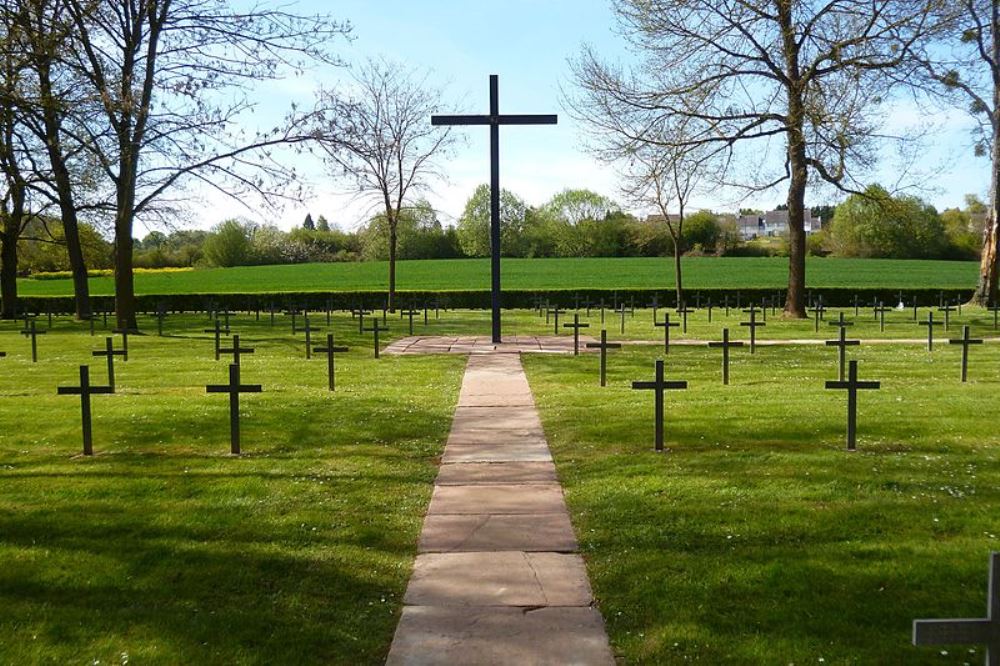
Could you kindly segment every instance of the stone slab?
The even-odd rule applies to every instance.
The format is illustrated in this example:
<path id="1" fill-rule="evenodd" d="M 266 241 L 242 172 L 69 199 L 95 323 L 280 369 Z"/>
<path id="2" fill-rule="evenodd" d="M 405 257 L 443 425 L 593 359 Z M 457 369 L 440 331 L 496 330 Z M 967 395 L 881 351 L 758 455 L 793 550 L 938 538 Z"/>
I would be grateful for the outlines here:
<path id="1" fill-rule="evenodd" d="M 579 555 L 558 553 L 502 552 L 470 552 L 466 553 L 439 553 L 418 555 L 404 599 L 404 604 L 422 606 L 589 606 L 593 600 L 583 561 Z"/>
<path id="2" fill-rule="evenodd" d="M 534 406 L 534 402 L 530 393 L 526 392 L 519 393 L 513 392 L 506 392 L 474 394 L 467 393 L 463 390 L 460 394 L 458 402 L 458 407 L 499 407 Z"/>
<path id="3" fill-rule="evenodd" d="M 486 666 L 518 664 L 538 666 L 611 666 L 615 663 L 609 647 L 600 613 L 593 608 L 555 607 L 530 610 L 515 608 L 449 608 L 412 606 L 404 608 L 387 661 L 389 666 L 451 666 L 456 664 Z"/>
<path id="4" fill-rule="evenodd" d="M 540 429 L 541 425 L 537 410 L 532 406 L 523 406 L 519 407 L 457 407 L 454 414 L 452 429 L 459 430 L 469 427 L 485 427 L 509 430 Z"/>
<path id="5" fill-rule="evenodd" d="M 425 520 L 419 543 L 419 552 L 531 551 L 564 552 L 575 552 L 578 547 L 568 514 L 564 511 L 554 513 L 511 515 L 470 514 L 460 515 L 429 514 Z"/>
<path id="6" fill-rule="evenodd" d="M 435 486 L 427 515 L 440 514 L 530 514 L 560 512 L 567 512 L 561 487 L 557 484 L 536 485 L 508 485 Z"/>
<path id="7" fill-rule="evenodd" d="M 510 484 L 557 483 L 555 467 L 552 463 L 512 463 L 494 463 L 446 464 L 441 466 L 435 483 L 439 485 Z"/>
<path id="8" fill-rule="evenodd" d="M 547 448 L 547 443 L 543 433 L 540 429 L 534 430 L 506 430 L 501 428 L 491 429 L 482 429 L 467 428 L 458 430 L 453 430 L 449 435 L 446 446 L 461 446 L 478 445 L 507 446 L 512 444 L 533 445 Z"/>
<path id="9" fill-rule="evenodd" d="M 446 447 L 442 459 L 442 464 L 457 463 L 494 463 L 517 462 L 552 462 L 552 456 L 547 446 L 530 443 L 508 443 L 501 447 L 494 444 L 472 444 Z"/>

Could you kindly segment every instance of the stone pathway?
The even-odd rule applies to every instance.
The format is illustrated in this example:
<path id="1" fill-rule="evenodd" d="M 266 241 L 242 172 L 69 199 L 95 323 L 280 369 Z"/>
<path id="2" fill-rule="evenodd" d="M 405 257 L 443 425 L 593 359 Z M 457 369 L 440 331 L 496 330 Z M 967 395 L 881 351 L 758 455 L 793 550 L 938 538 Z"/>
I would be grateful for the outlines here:
<path id="1" fill-rule="evenodd" d="M 541 424 L 518 353 L 470 354 L 455 415 L 419 543 L 419 553 L 404 600 L 404 607 L 387 662 L 392 665 L 457 664 L 614 664 L 601 614 L 594 608 L 592 594 Z M 519 343 L 506 343 L 501 351 L 515 351 Z"/>
<path id="2" fill-rule="evenodd" d="M 573 353 L 573 337 L 569 336 L 507 336 L 502 344 L 494 344 L 490 336 L 413 336 L 396 340 L 385 348 L 384 353 L 393 354 L 439 354 L 443 353 L 466 354 L 521 353 Z M 579 339 L 580 353 L 586 351 L 585 343 L 594 341 L 594 337 L 581 335 Z"/>

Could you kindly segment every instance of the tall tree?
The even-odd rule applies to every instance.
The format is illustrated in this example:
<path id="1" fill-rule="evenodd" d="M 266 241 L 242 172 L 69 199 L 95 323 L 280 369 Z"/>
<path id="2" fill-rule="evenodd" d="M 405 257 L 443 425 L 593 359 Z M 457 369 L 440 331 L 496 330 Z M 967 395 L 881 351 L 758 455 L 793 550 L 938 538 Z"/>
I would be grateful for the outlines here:
<path id="1" fill-rule="evenodd" d="M 435 159 L 451 144 L 450 128 L 430 126 L 430 115 L 442 112 L 441 92 L 428 85 L 426 76 L 399 64 L 383 60 L 368 60 L 353 71 L 353 84 L 349 90 L 321 90 L 316 114 L 315 133 L 333 175 L 348 179 L 360 195 L 374 200 L 385 216 L 389 250 L 388 307 L 394 311 L 396 304 L 396 264 L 398 244 L 398 228 L 401 210 L 410 203 L 413 196 L 423 190 L 437 173 Z"/>
<path id="2" fill-rule="evenodd" d="M 155 214 L 158 206 L 174 204 L 166 195 L 192 182 L 209 187 L 240 201 L 253 194 L 269 201 L 294 181 L 294 170 L 278 161 L 272 149 L 310 139 L 298 121 L 290 116 L 278 129 L 243 132 L 239 129 L 255 106 L 240 93 L 244 87 L 282 78 L 314 62 L 338 64 L 330 50 L 335 38 L 349 33 L 350 26 L 323 16 L 301 16 L 279 8 L 253 5 L 241 10 L 222 0 L 65 0 L 72 23 L 73 63 L 100 104 L 110 137 L 92 144 L 113 194 L 116 317 L 120 329 L 136 329 L 133 271 L 133 229 L 136 216 Z"/>
<path id="3" fill-rule="evenodd" d="M 579 90 L 569 102 L 577 116 L 623 119 L 616 125 L 637 130 L 633 140 L 656 142 L 643 135 L 663 123 L 695 121 L 710 131 L 692 133 L 674 146 L 710 146 L 717 152 L 753 161 L 757 173 L 763 172 L 770 142 L 781 141 L 780 169 L 749 184 L 756 189 L 767 189 L 787 181 L 790 258 L 785 315 L 805 317 L 805 194 L 811 176 L 843 189 L 857 188 L 856 172 L 870 166 L 874 158 L 873 144 L 880 131 L 872 116 L 885 94 L 888 73 L 906 65 L 913 49 L 928 32 L 928 14 L 939 0 L 615 0 L 613 5 L 622 30 L 640 60 L 632 71 L 604 62 L 593 48 L 585 47 L 572 66 Z"/>
<path id="4" fill-rule="evenodd" d="M 993 0 L 962 0 L 947 4 L 941 14 L 941 31 L 933 46 L 920 52 L 917 59 L 926 75 L 939 86 L 946 100 L 965 108 L 977 122 L 975 129 L 975 154 L 990 159 L 990 185 L 987 215 L 983 231 L 981 261 L 979 279 L 972 301 L 981 305 L 1000 302 L 998 287 L 1000 272 L 1000 156 L 1000 33 L 1000 3 Z"/>

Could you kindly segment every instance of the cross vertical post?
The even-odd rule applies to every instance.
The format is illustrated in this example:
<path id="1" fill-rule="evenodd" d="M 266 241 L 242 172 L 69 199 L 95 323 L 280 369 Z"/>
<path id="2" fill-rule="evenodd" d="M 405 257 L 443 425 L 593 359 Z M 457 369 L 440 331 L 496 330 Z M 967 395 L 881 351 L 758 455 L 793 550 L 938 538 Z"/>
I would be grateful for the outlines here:
<path id="1" fill-rule="evenodd" d="M 661 358 L 655 362 L 655 381 L 632 381 L 633 390 L 653 390 L 655 399 L 654 417 L 655 421 L 655 449 L 658 453 L 664 450 L 664 432 L 663 428 L 664 408 L 664 391 L 669 390 L 680 390 L 687 389 L 687 381 L 664 381 L 664 362 Z"/>
<path id="2" fill-rule="evenodd" d="M 230 401 L 231 454 L 236 455 L 241 454 L 240 437 L 239 408 L 239 394 L 244 393 L 259 393 L 263 391 L 261 385 L 241 385 L 240 380 L 240 366 L 234 363 L 229 365 L 229 385 L 210 385 L 206 387 L 208 393 L 228 393 Z"/>
<path id="3" fill-rule="evenodd" d="M 331 392 L 335 390 L 335 354 L 349 351 L 349 348 L 345 346 L 336 346 L 334 343 L 334 333 L 328 333 L 325 347 L 317 347 L 313 350 L 318 353 L 323 353 L 327 355 L 328 377 L 328 387 Z"/>
<path id="4" fill-rule="evenodd" d="M 743 346 L 743 342 L 730 342 L 729 328 L 723 328 L 723 338 L 722 342 L 709 342 L 708 345 L 711 348 L 721 348 L 723 351 L 723 385 L 729 385 L 730 381 L 730 348 Z"/>
<path id="5" fill-rule="evenodd" d="M 983 339 L 970 339 L 970 327 L 964 324 L 962 338 L 949 340 L 950 345 L 962 345 L 961 369 L 960 376 L 963 383 L 967 382 L 967 377 L 969 350 L 970 345 L 974 345 L 983 344 Z"/>
<path id="6" fill-rule="evenodd" d="M 79 387 L 58 387 L 57 394 L 62 395 L 80 395 L 81 399 L 82 432 L 83 438 L 83 454 L 88 457 L 93 455 L 92 437 L 91 394 L 110 394 L 115 392 L 111 386 L 92 386 L 90 383 L 89 366 L 81 365 L 79 371 L 80 383 Z"/>
<path id="7" fill-rule="evenodd" d="M 857 413 L 857 391 L 864 389 L 880 389 L 880 381 L 858 381 L 858 361 L 852 360 L 849 364 L 848 377 L 847 381 L 826 381 L 825 389 L 839 389 L 848 391 L 847 451 L 856 451 Z"/>
<path id="8" fill-rule="evenodd" d="M 581 328 L 589 328 L 590 324 L 581 324 L 579 321 L 579 314 L 575 312 L 572 324 L 567 323 L 562 326 L 565 328 L 573 328 L 574 350 L 574 356 L 579 355 L 579 332 Z"/>
<path id="9" fill-rule="evenodd" d="M 499 155 L 499 125 L 513 124 L 518 125 L 557 124 L 557 115 L 501 115 L 499 111 L 498 88 L 498 75 L 489 75 L 489 116 L 463 115 L 456 116 L 436 115 L 431 117 L 431 125 L 488 125 L 490 129 L 490 168 L 491 264 L 492 342 L 496 344 L 502 343 L 501 328 L 501 241 Z"/>
<path id="10" fill-rule="evenodd" d="M 606 387 L 606 358 L 608 349 L 621 349 L 621 343 L 608 343 L 606 329 L 602 329 L 600 343 L 586 343 L 587 348 L 600 348 L 600 386 Z"/>

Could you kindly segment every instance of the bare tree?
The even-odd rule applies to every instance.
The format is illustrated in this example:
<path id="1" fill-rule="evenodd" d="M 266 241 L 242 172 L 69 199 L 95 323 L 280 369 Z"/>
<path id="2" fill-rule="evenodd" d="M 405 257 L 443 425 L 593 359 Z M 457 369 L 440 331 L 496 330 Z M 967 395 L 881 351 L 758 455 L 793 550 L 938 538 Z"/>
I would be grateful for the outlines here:
<path id="1" fill-rule="evenodd" d="M 279 9 L 253 5 L 242 12 L 223 0 L 64 0 L 73 26 L 71 54 L 75 68 L 102 106 L 103 124 L 88 138 L 113 195 L 116 314 L 119 329 L 136 329 L 132 256 L 134 219 L 157 212 L 157 206 L 169 206 L 187 184 L 208 186 L 240 201 L 253 194 L 268 202 L 295 182 L 295 170 L 281 163 L 272 151 L 281 146 L 310 140 L 297 119 L 289 117 L 281 127 L 253 132 L 240 131 L 241 124 L 255 107 L 243 94 L 263 81 L 280 79 L 314 62 L 338 64 L 330 49 L 336 38 L 349 34 L 350 26 L 323 16 L 302 16 Z"/>
<path id="2" fill-rule="evenodd" d="M 941 14 L 939 38 L 932 46 L 916 55 L 924 74 L 939 87 L 930 92 L 957 106 L 967 109 L 975 121 L 975 154 L 988 157 L 991 165 L 988 214 L 984 228 L 980 272 L 973 302 L 983 305 L 997 303 L 1000 298 L 998 291 L 1000 233 L 1000 36 L 1000 3 L 990 0 L 962 0 L 946 5 Z"/>
<path id="3" fill-rule="evenodd" d="M 440 91 L 427 85 L 427 77 L 396 63 L 383 60 L 369 60 L 354 71 L 352 89 L 339 91 L 321 90 L 316 117 L 315 137 L 321 147 L 333 176 L 347 178 L 362 197 L 370 197 L 383 212 L 387 223 L 389 258 L 389 285 L 388 306 L 391 311 L 396 308 L 396 264 L 400 213 L 437 173 L 434 159 L 450 146 L 451 135 L 448 127 L 431 127 L 430 116 L 443 111 Z"/>
<path id="4" fill-rule="evenodd" d="M 880 130 L 873 116 L 886 94 L 887 73 L 907 65 L 909 55 L 928 31 L 928 15 L 940 0 L 828 0 L 820 3 L 795 0 L 615 0 L 614 7 L 622 30 L 640 61 L 632 71 L 604 62 L 592 48 L 585 48 L 572 65 L 579 91 L 571 105 L 577 115 L 625 119 L 619 125 L 636 131 L 631 140 L 657 142 L 645 132 L 665 122 L 693 120 L 708 128 L 674 145 L 678 146 L 707 146 L 729 158 L 753 160 L 763 176 L 745 185 L 762 191 L 787 181 L 790 258 L 785 316 L 805 317 L 805 192 L 812 177 L 842 189 L 860 189 L 857 175 L 872 166 Z M 781 167 L 769 175 L 763 166 L 772 142 L 779 142 Z"/>

